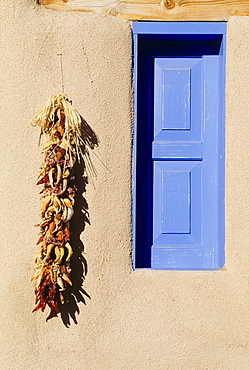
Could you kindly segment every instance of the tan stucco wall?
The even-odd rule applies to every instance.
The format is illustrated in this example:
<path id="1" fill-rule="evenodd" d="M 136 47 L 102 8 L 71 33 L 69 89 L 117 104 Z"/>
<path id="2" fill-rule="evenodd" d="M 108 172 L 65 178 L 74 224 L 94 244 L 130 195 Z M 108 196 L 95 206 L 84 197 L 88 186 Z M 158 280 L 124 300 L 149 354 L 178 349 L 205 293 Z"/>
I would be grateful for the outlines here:
<path id="1" fill-rule="evenodd" d="M 1 185 L 0 189 L 1 229 L 1 308 L 1 369 L 126 370 L 234 369 L 245 370 L 249 368 L 249 322 L 248 318 L 249 298 L 249 235 L 248 231 L 249 209 L 249 177 L 247 155 L 249 128 L 248 100 L 249 94 L 248 62 L 249 58 L 249 17 L 232 17 L 228 24 L 227 78 L 227 104 L 226 247 L 226 265 L 223 271 L 214 272 L 158 271 L 133 271 L 131 266 L 131 157 L 132 113 L 131 66 L 131 30 L 129 22 L 113 17 L 93 14 L 59 13 L 43 9 L 30 0 L 1 0 L 1 26 L 0 121 Z M 39 130 L 28 125 L 30 120 L 52 94 L 60 92 L 60 67 L 57 53 L 63 53 L 65 89 L 76 107 L 100 137 L 101 145 L 96 152 L 108 168 L 108 171 L 94 155 L 93 160 L 98 172 L 94 187 L 88 184 L 86 196 L 91 217 L 91 226 L 87 226 L 82 236 L 88 267 L 84 288 L 91 298 L 86 298 L 86 305 L 79 303 L 80 314 L 76 315 L 78 323 L 66 328 L 59 317 L 45 322 L 47 312 L 30 313 L 34 306 L 33 288 L 29 278 L 33 275 L 33 259 L 36 251 L 37 229 L 32 226 L 39 221 L 39 189 L 35 184 L 38 168 L 42 159 L 37 146 Z"/>

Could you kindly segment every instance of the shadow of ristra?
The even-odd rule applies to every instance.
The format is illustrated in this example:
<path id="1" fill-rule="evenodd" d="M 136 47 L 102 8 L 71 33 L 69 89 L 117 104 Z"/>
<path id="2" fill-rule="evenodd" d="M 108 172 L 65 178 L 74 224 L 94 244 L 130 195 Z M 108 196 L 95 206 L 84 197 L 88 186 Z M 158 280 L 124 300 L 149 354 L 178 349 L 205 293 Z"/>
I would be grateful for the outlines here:
<path id="1" fill-rule="evenodd" d="M 84 156 L 84 162 L 82 159 L 80 162 L 76 161 L 73 170 L 73 175 L 72 184 L 69 183 L 69 186 L 74 184 L 77 190 L 75 197 L 74 214 L 70 222 L 70 242 L 73 252 L 70 262 L 71 271 L 70 278 L 72 286 L 68 285 L 66 290 L 63 293 L 64 303 L 59 306 L 62 321 L 66 327 L 70 327 L 70 317 L 76 325 L 77 323 L 76 314 L 80 314 L 79 304 L 80 302 L 86 305 L 86 298 L 91 299 L 91 297 L 83 287 L 84 281 L 87 274 L 87 262 L 84 256 L 84 245 L 81 240 L 81 235 L 85 229 L 86 224 L 90 224 L 87 200 L 84 195 L 86 191 L 86 187 L 88 183 L 88 177 L 94 175 L 94 169 L 90 160 L 89 153 L 87 147 L 92 149 L 97 146 L 98 146 L 99 142 L 98 138 L 86 121 L 82 117 L 82 139 L 84 143 L 81 148 Z M 46 319 L 48 320 L 53 317 L 50 316 Z M 89 173 L 89 165 L 91 173 Z"/>
<path id="2" fill-rule="evenodd" d="M 87 178 L 82 176 L 84 172 L 84 163 L 78 164 L 77 162 L 74 169 L 75 175 L 75 183 L 77 190 L 75 200 L 74 215 L 70 223 L 70 228 L 71 236 L 70 243 L 73 250 L 73 254 L 71 258 L 71 268 L 70 279 L 72 283 L 64 293 L 64 304 L 60 306 L 61 319 L 66 327 L 70 326 L 70 316 L 76 325 L 77 324 L 76 313 L 79 314 L 80 310 L 78 304 L 80 302 L 86 304 L 86 297 L 90 298 L 90 295 L 83 289 L 83 285 L 87 271 L 87 262 L 83 254 L 84 252 L 84 245 L 81 240 L 80 237 L 85 228 L 86 224 L 90 224 L 88 209 L 88 204 L 83 194 L 86 192 Z"/>

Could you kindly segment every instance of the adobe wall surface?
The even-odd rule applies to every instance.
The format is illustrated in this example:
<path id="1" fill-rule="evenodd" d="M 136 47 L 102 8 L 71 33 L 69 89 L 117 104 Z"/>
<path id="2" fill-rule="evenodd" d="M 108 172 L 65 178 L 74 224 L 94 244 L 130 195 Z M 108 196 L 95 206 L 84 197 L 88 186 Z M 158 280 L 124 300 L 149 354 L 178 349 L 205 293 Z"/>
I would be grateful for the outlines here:
<path id="1" fill-rule="evenodd" d="M 226 266 L 222 271 L 206 272 L 131 270 L 131 168 L 132 116 L 132 55 L 131 26 L 129 22 L 118 18 L 93 14 L 59 13 L 41 8 L 30 0 L 1 0 L 0 100 L 1 160 L 0 186 L 1 232 L 1 308 L 1 369 L 122 370 L 236 369 L 247 370 L 249 361 L 248 342 L 249 335 L 248 314 L 249 292 L 248 278 L 249 244 L 248 228 L 249 210 L 249 177 L 247 155 L 249 128 L 248 121 L 249 75 L 248 71 L 249 49 L 248 37 L 249 17 L 232 17 L 228 25 L 227 77 L 226 163 Z M 98 176 L 93 185 L 89 184 L 85 196 L 89 205 L 91 225 L 87 225 L 81 236 L 88 268 L 84 288 L 91 299 L 84 295 L 86 304 L 75 302 L 81 313 L 76 313 L 77 325 L 70 316 L 68 328 L 59 317 L 45 322 L 49 311 L 31 313 L 34 306 L 33 287 L 31 281 L 38 229 L 32 226 L 39 222 L 39 190 L 35 183 L 41 160 L 38 147 L 39 129 L 29 126 L 29 121 L 51 95 L 61 91 L 61 78 L 58 54 L 62 52 L 65 90 L 75 106 L 100 137 L 100 146 L 96 153 L 101 160 L 92 155 Z"/>

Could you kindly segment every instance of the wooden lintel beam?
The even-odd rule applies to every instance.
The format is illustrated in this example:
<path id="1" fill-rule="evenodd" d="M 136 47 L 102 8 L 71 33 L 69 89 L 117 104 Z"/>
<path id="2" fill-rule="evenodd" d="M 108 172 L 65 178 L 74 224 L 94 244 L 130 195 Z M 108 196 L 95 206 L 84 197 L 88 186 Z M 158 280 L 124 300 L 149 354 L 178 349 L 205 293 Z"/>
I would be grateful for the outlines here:
<path id="1" fill-rule="evenodd" d="M 233 15 L 244 15 L 249 16 L 249 0 L 40 0 L 40 4 L 50 9 L 61 11 L 78 11 L 89 12 L 94 11 L 105 14 L 121 17 L 130 20 L 154 20 L 177 21 L 201 21 L 210 20 L 214 21 L 219 20 L 226 20 Z"/>

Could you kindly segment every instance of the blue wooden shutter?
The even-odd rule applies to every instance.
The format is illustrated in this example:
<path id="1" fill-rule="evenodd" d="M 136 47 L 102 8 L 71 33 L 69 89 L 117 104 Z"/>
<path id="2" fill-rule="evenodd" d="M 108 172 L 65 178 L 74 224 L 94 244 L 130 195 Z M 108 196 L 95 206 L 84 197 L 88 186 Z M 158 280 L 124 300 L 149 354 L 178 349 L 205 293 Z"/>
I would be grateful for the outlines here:
<path id="1" fill-rule="evenodd" d="M 220 240 L 219 219 L 221 215 L 220 210 L 219 186 L 223 185 L 219 179 L 220 158 L 223 154 L 220 149 L 219 135 L 220 125 L 220 55 L 204 55 L 196 58 L 166 58 L 162 57 L 154 58 L 154 139 L 152 145 L 153 175 L 153 240 L 151 256 L 151 267 L 155 269 L 213 269 L 221 267 L 222 263 L 221 253 L 218 245 Z"/>

